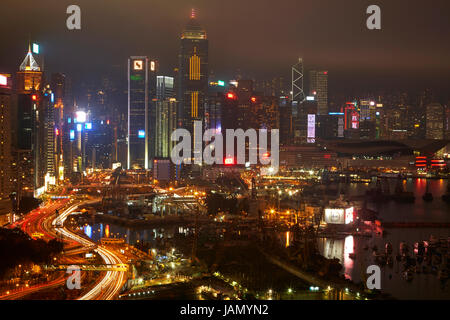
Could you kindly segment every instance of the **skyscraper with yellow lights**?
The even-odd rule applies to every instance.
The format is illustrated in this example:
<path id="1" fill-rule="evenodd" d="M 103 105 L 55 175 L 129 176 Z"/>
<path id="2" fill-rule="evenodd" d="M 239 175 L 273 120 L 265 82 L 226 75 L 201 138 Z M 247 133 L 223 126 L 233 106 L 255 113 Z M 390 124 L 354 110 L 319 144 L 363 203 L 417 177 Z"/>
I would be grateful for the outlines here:
<path id="1" fill-rule="evenodd" d="M 206 32 L 199 24 L 194 10 L 193 9 L 189 21 L 181 35 L 181 48 L 179 58 L 179 67 L 178 100 L 180 101 L 178 115 L 178 127 L 185 128 L 191 133 L 191 137 L 195 140 L 194 133 L 194 121 L 204 121 L 204 107 L 208 86 L 208 42 Z"/>

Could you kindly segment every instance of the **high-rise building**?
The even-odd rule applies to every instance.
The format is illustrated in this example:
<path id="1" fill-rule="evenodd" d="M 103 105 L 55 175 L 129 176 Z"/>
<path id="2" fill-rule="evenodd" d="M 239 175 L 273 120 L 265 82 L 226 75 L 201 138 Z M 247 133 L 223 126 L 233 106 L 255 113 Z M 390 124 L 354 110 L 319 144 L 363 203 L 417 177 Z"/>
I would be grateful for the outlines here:
<path id="1" fill-rule="evenodd" d="M 318 115 L 328 115 L 328 71 L 320 71 L 312 70 L 309 74 L 309 91 L 311 96 L 315 96 L 316 98 L 318 109 Z"/>
<path id="2" fill-rule="evenodd" d="M 360 109 L 359 117 L 360 123 L 359 127 L 360 131 L 360 139 L 375 139 L 376 135 L 376 105 L 375 101 L 368 99 L 361 99 L 359 103 L 359 111 Z"/>
<path id="3" fill-rule="evenodd" d="M 178 86 L 178 99 L 180 103 L 179 110 L 179 126 L 188 130 L 191 134 L 193 141 L 195 141 L 194 121 L 204 121 L 204 106 L 207 98 L 208 82 L 208 42 L 206 32 L 198 22 L 194 11 L 193 10 L 190 19 L 181 35 L 181 48 L 179 57 Z"/>
<path id="4" fill-rule="evenodd" d="M 169 158 L 171 150 L 175 142 L 171 142 L 171 134 L 176 128 L 176 119 L 177 103 L 174 92 L 174 78 L 166 76 L 158 76 L 157 79 L 155 109 L 156 109 L 155 122 L 155 158 Z"/>
<path id="5" fill-rule="evenodd" d="M 301 103 L 305 98 L 304 87 L 304 80 L 303 59 L 299 58 L 298 62 L 294 65 L 292 66 L 291 73 L 291 100 L 293 101 L 297 101 L 297 103 Z"/>
<path id="6" fill-rule="evenodd" d="M 4 74 L 0 74 L 0 227 L 10 221 L 10 216 L 12 212 L 12 203 L 9 195 L 13 192 L 12 187 L 12 176 L 11 169 L 12 157 L 11 146 L 12 142 L 11 119 L 11 88 L 10 77 Z"/>
<path id="7" fill-rule="evenodd" d="M 444 139 L 444 108 L 441 104 L 437 103 L 432 103 L 426 106 L 426 139 Z"/>
<path id="8" fill-rule="evenodd" d="M 128 59 L 128 133 L 127 137 L 128 141 L 128 146 L 127 169 L 149 169 L 150 146 L 149 141 L 150 137 L 150 112 L 149 108 L 151 104 L 150 81 L 150 72 L 156 70 L 155 62 L 144 56 L 133 56 Z"/>
<path id="9" fill-rule="evenodd" d="M 227 88 L 225 81 L 221 80 L 216 81 L 210 81 L 209 85 L 207 102 L 205 106 L 205 130 L 210 129 L 214 129 L 218 132 L 222 132 L 222 107 L 224 103 L 224 93 Z"/>
<path id="10" fill-rule="evenodd" d="M 66 133 L 63 131 L 64 123 L 64 112 L 70 112 L 70 108 L 71 104 L 67 99 L 70 94 L 71 93 L 67 94 L 70 88 L 67 78 L 64 74 L 60 73 L 54 73 L 51 77 L 51 84 L 54 113 L 55 130 L 57 130 L 58 134 L 56 137 L 55 145 L 56 159 L 55 167 L 56 165 L 56 179 L 59 181 L 64 179 L 64 149 L 63 138 Z"/>
<path id="11" fill-rule="evenodd" d="M 17 109 L 17 121 L 15 151 L 17 162 L 15 175 L 17 175 L 17 187 L 19 194 L 19 198 L 23 195 L 32 196 L 40 188 L 44 185 L 45 165 L 43 140 L 44 130 L 44 121 L 43 117 L 44 113 L 41 106 L 42 74 L 41 69 L 34 58 L 29 47 L 28 52 L 19 69 L 16 75 L 16 89 L 18 102 Z"/>
<path id="12" fill-rule="evenodd" d="M 316 138 L 317 114 L 317 102 L 314 96 L 305 97 L 307 98 L 297 105 L 295 102 L 293 105 L 294 110 L 293 127 L 293 140 L 294 144 L 298 144 L 315 143 Z"/>
<path id="13" fill-rule="evenodd" d="M 289 96 L 280 96 L 278 104 L 279 106 L 279 117 L 280 139 L 280 145 L 289 145 L 293 143 L 293 137 L 294 127 L 291 99 L 290 101 Z"/>
<path id="14" fill-rule="evenodd" d="M 50 90 L 50 85 L 46 85 L 43 90 L 42 98 L 41 103 L 42 109 L 44 113 L 44 153 L 46 165 L 42 168 L 45 170 L 46 182 L 53 184 L 55 184 L 57 172 L 57 158 L 56 145 L 60 132 L 56 125 L 55 118 L 55 114 L 57 115 L 57 110 L 54 105 L 54 95 L 51 89 Z"/>
<path id="15" fill-rule="evenodd" d="M 358 107 L 357 102 L 347 102 L 341 109 L 341 111 L 344 115 L 344 134 L 345 138 L 350 139 L 360 139 L 360 114 L 358 111 Z"/>

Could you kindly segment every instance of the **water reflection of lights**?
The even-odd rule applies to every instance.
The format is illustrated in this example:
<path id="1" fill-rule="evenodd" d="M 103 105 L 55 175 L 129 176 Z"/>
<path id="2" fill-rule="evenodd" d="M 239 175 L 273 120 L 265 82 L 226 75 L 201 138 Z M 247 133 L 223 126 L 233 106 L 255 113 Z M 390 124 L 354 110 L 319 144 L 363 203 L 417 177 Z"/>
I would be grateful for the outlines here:
<path id="1" fill-rule="evenodd" d="M 354 265 L 354 260 L 350 259 L 349 254 L 354 253 L 354 237 L 350 235 L 343 239 L 333 239 L 329 238 L 323 239 L 323 255 L 327 258 L 332 259 L 334 258 L 339 259 L 344 268 L 344 272 L 347 278 L 349 278 L 352 272 Z"/>
<path id="2" fill-rule="evenodd" d="M 353 236 L 350 235 L 345 238 L 344 243 L 344 264 L 345 272 L 346 276 L 350 277 L 349 273 L 353 268 L 354 262 L 349 256 L 349 254 L 354 253 L 354 240 Z"/>
<path id="3" fill-rule="evenodd" d="M 286 233 L 286 248 L 290 246 L 290 233 L 288 230 Z"/>

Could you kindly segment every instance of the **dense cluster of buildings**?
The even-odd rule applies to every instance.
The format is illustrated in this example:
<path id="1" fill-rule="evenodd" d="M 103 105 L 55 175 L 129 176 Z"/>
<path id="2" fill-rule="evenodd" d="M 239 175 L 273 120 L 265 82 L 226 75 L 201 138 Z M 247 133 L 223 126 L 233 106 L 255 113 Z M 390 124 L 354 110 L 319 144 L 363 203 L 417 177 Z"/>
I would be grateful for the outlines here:
<path id="1" fill-rule="evenodd" d="M 62 73 L 46 74 L 40 59 L 39 45 L 33 43 L 15 74 L 0 74 L 0 217 L 19 207 L 21 199 L 40 195 L 51 186 L 69 179 L 74 182 L 80 182 L 87 170 L 121 167 L 131 170 L 149 170 L 157 180 L 179 178 L 180 170 L 169 161 L 172 148 L 171 133 L 177 128 L 184 128 L 191 132 L 193 141 L 197 133 L 210 128 L 222 133 L 227 129 L 279 129 L 282 165 L 299 163 L 326 166 L 334 163 L 344 147 L 335 141 L 356 141 L 441 140 L 450 139 L 450 106 L 437 103 L 431 92 L 425 91 L 415 98 L 404 94 L 390 94 L 370 95 L 345 101 L 337 101 L 328 95 L 328 70 L 311 70 L 305 73 L 302 58 L 292 66 L 292 79 L 288 86 L 281 77 L 261 82 L 237 76 L 234 80 L 218 80 L 209 70 L 207 32 L 200 26 L 194 11 L 180 37 L 179 63 L 172 74 L 160 74 L 159 60 L 148 56 L 130 56 L 127 62 L 126 73 L 127 87 L 123 85 L 112 76 L 104 77 L 100 88 L 87 87 L 79 103 L 74 97 L 70 79 Z M 194 127 L 202 123 L 201 131 Z M 189 171 L 199 170 L 193 167 Z"/>

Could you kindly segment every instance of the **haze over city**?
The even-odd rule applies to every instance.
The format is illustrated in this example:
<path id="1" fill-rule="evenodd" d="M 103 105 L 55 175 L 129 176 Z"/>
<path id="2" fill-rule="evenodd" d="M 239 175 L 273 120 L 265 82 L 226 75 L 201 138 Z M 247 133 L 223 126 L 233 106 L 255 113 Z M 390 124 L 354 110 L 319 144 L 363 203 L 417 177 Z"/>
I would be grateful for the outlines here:
<path id="1" fill-rule="evenodd" d="M 449 1 L 434 0 L 432 5 L 418 0 L 378 1 L 252 1 L 119 0 L 97 1 L 2 1 L 0 25 L 0 300 L 146 300 L 176 300 L 180 303 L 165 312 L 183 316 L 265 315 L 268 300 L 294 300 L 322 300 L 445 300 L 450 299 L 450 87 Z M 246 310 L 231 304 L 216 309 L 198 306 L 195 300 L 244 300 Z"/>

